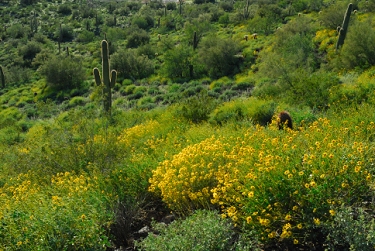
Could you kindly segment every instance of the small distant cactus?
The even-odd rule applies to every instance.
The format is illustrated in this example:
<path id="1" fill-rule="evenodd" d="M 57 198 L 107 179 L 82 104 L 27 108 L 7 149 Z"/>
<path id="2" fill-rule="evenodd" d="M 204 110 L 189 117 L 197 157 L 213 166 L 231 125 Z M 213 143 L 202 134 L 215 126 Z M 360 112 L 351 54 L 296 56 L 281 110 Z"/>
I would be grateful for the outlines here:
<path id="1" fill-rule="evenodd" d="M 38 31 L 38 24 L 39 24 L 36 16 L 36 12 L 34 11 L 33 15 L 30 20 L 30 28 L 32 33 L 37 33 Z"/>
<path id="2" fill-rule="evenodd" d="M 194 30 L 193 41 L 193 49 L 195 50 L 197 48 L 198 44 L 197 32 L 195 31 Z"/>
<path id="3" fill-rule="evenodd" d="M 2 87 L 3 88 L 5 88 L 5 77 L 3 71 L 3 69 L 0 65 L 0 79 Z"/>
<path id="4" fill-rule="evenodd" d="M 349 24 L 350 16 L 352 12 L 353 8 L 353 4 L 351 3 L 349 3 L 347 10 L 345 14 L 343 22 L 341 27 L 339 31 L 339 37 L 336 46 L 336 50 L 338 50 L 344 43 L 344 42 L 347 32 Z"/>
<path id="5" fill-rule="evenodd" d="M 110 71 L 109 52 L 108 46 L 108 42 L 104 39 L 101 43 L 102 57 L 102 77 L 100 76 L 99 69 L 94 67 L 93 71 L 95 79 L 95 81 L 98 86 L 103 84 L 103 98 L 104 110 L 109 114 L 110 114 L 112 101 L 112 94 L 111 92 L 116 82 L 117 76 L 117 72 L 114 70 Z"/>

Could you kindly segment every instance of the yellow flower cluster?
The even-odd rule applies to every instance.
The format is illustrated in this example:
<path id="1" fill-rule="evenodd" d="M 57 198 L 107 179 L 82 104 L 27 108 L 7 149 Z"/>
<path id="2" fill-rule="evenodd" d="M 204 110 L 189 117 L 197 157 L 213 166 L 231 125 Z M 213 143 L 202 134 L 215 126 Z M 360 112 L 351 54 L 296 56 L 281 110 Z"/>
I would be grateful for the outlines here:
<path id="1" fill-rule="evenodd" d="M 294 238 L 294 244 L 298 243 L 298 232 L 306 225 L 320 225 L 322 221 L 334 216 L 334 211 L 329 207 L 334 204 L 339 204 L 348 199 L 347 195 L 359 193 L 364 187 L 368 187 L 372 174 L 367 171 L 369 145 L 362 140 L 364 135 L 375 133 L 374 123 L 360 123 L 354 131 L 345 129 L 348 125 L 334 125 L 328 119 L 320 118 L 309 126 L 296 131 L 281 132 L 273 127 L 269 128 L 259 127 L 249 129 L 236 136 L 222 137 L 218 138 L 212 137 L 201 142 L 187 147 L 170 159 L 160 163 L 150 180 L 150 191 L 159 193 L 172 210 L 185 210 L 200 207 L 208 208 L 214 204 L 221 209 L 223 217 L 228 217 L 237 223 L 244 222 L 259 230 L 265 238 Z"/>
<path id="2" fill-rule="evenodd" d="M 188 210 L 200 207 L 206 207 L 210 204 L 211 196 L 210 189 L 217 184 L 216 171 L 220 163 L 225 163 L 224 159 L 228 159 L 224 144 L 218 139 L 211 137 L 197 144 L 188 146 L 179 153 L 174 155 L 172 159 L 163 161 L 153 172 L 153 176 L 150 180 L 150 185 L 149 190 L 160 193 L 164 201 L 174 210 Z"/>
<path id="3" fill-rule="evenodd" d="M 156 129 L 160 126 L 159 122 L 155 121 L 156 120 L 151 120 L 144 123 L 145 124 L 140 124 L 130 128 L 125 129 L 118 137 L 117 139 L 119 144 L 121 144 L 125 146 L 131 146 L 134 141 L 138 140 L 146 135 L 151 134 L 156 131 Z"/>

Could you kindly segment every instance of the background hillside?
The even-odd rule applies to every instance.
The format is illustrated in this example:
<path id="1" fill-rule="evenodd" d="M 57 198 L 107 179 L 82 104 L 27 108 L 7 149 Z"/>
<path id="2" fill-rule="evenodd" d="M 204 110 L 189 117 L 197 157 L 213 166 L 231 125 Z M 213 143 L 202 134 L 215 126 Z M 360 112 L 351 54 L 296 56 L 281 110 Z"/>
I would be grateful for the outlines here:
<path id="1" fill-rule="evenodd" d="M 374 1 L 334 1 L 304 0 L 288 1 L 258 0 L 218 1 L 202 0 L 170 2 L 154 1 L 108 1 L 2 0 L 0 7 L 0 250 L 113 250 L 119 248 L 145 250 L 371 250 L 375 247 L 374 217 L 374 125 L 375 56 Z M 277 113 L 288 110 L 293 120 L 293 129 L 279 130 Z M 93 69 L 98 68 L 100 76 L 95 80 Z M 116 70 L 110 81 L 105 80 L 112 70 Z"/>

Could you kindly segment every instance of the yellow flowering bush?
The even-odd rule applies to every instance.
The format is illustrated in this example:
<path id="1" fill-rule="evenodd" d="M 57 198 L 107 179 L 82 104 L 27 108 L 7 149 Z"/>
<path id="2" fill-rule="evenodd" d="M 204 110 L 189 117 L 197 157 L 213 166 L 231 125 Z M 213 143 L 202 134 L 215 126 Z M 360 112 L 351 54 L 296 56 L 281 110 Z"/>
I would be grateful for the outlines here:
<path id="1" fill-rule="evenodd" d="M 153 176 L 150 180 L 151 185 L 149 190 L 155 192 L 160 193 L 165 203 L 171 208 L 181 213 L 185 211 L 187 213 L 196 208 L 209 208 L 211 197 L 210 189 L 217 184 L 216 172 L 219 166 L 224 164 L 228 158 L 226 156 L 226 150 L 227 145 L 222 143 L 219 138 L 211 137 L 197 144 L 190 145 L 177 154 L 173 156 L 171 160 L 164 160 L 153 172 Z"/>
<path id="2" fill-rule="evenodd" d="M 12 178 L 0 188 L 0 250 L 47 250 L 52 249 L 56 250 L 73 249 L 86 249 L 90 247 L 96 250 L 104 250 L 109 242 L 103 227 L 110 223 L 111 213 L 106 213 L 105 194 L 102 194 L 96 176 L 92 179 L 84 174 L 77 175 L 69 172 L 59 173 L 50 179 L 50 184 L 42 183 L 34 173 L 29 172 L 24 174 L 19 174 L 16 178 Z"/>
<path id="3" fill-rule="evenodd" d="M 172 210 L 183 210 L 201 207 L 208 208 L 215 206 L 221 209 L 223 217 L 229 217 L 238 225 L 247 224 L 248 228 L 256 228 L 263 240 L 289 240 L 296 245 L 309 238 L 314 239 L 314 229 L 321 227 L 322 223 L 331 220 L 334 215 L 331 205 L 352 204 L 369 192 L 373 173 L 371 167 L 373 162 L 367 138 L 375 133 L 375 122 L 362 122 L 356 126 L 351 126 L 348 121 L 341 124 L 333 124 L 330 120 L 322 118 L 314 122 L 310 126 L 296 130 L 279 131 L 274 124 L 267 128 L 261 127 L 252 128 L 232 136 L 216 138 L 212 137 L 197 144 L 188 146 L 169 160 L 161 162 L 150 180 L 150 191 L 157 192 Z"/>

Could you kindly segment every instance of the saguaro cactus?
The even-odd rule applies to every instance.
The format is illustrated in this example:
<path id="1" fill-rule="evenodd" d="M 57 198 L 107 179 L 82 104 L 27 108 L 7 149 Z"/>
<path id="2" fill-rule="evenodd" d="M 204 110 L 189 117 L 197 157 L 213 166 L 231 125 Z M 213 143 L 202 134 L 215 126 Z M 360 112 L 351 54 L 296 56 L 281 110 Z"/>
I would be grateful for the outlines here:
<path id="1" fill-rule="evenodd" d="M 3 88 L 5 88 L 5 78 L 2 67 L 0 65 L 0 79 L 2 87 Z"/>
<path id="2" fill-rule="evenodd" d="M 341 27 L 339 31 L 339 37 L 336 46 L 336 50 L 338 50 L 344 43 L 344 42 L 347 32 L 349 24 L 350 16 L 352 12 L 353 8 L 353 4 L 351 3 L 349 3 L 347 10 L 345 14 L 343 22 Z"/>
<path id="3" fill-rule="evenodd" d="M 112 101 L 111 88 L 113 88 L 116 82 L 117 74 L 118 73 L 114 70 L 110 71 L 109 52 L 108 46 L 108 42 L 104 39 L 101 43 L 102 57 L 102 78 L 100 75 L 99 70 L 98 68 L 94 68 L 93 73 L 94 73 L 95 81 L 97 85 L 102 85 L 103 83 L 103 98 L 104 110 L 108 113 L 110 114 Z"/>

